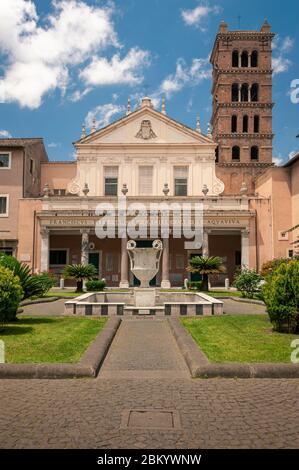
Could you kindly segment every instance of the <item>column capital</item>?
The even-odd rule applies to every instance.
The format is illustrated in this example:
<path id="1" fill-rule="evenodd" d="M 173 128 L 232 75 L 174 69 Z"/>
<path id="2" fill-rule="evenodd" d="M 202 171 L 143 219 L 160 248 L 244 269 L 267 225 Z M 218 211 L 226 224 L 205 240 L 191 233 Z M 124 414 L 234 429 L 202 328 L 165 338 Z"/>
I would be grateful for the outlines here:
<path id="1" fill-rule="evenodd" d="M 246 228 L 247 229 L 242 229 L 241 232 L 242 236 L 245 236 L 243 237 L 248 236 L 249 236 L 250 232 L 250 230 Z"/>
<path id="2" fill-rule="evenodd" d="M 86 228 L 82 228 L 84 229 L 80 229 L 80 234 L 83 234 L 81 235 L 86 234 L 90 234 L 91 230 L 92 229 Z"/>
<path id="3" fill-rule="evenodd" d="M 40 231 L 40 233 L 42 237 L 46 237 L 49 236 L 50 232 L 50 229 L 47 227 L 42 227 Z"/>

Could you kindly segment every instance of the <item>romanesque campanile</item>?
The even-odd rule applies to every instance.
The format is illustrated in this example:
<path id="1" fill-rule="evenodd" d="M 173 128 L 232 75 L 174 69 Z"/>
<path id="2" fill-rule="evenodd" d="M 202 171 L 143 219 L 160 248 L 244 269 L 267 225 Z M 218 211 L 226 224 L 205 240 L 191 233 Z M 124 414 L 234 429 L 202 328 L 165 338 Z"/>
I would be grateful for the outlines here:
<path id="1" fill-rule="evenodd" d="M 260 31 L 229 31 L 227 26 L 223 21 L 220 25 L 211 56 L 211 61 L 213 68 L 213 76 L 212 95 L 213 99 L 212 114 L 213 138 L 219 145 L 216 152 L 217 170 L 219 175 L 231 193 L 237 194 L 242 186 L 247 188 L 249 194 L 253 194 L 255 190 L 255 178 L 272 164 L 272 107 L 272 41 L 274 34 L 270 32 L 270 26 L 266 20 Z"/>

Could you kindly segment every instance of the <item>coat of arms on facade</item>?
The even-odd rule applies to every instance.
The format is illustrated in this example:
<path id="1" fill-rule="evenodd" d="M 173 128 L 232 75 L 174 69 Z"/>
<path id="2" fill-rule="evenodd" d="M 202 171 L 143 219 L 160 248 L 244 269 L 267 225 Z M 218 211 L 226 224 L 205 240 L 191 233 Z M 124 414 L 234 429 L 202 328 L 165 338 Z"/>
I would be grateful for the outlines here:
<path id="1" fill-rule="evenodd" d="M 144 120 L 141 122 L 141 126 L 139 131 L 138 132 L 135 137 L 138 138 L 140 138 L 146 140 L 152 139 L 157 137 L 152 128 L 150 120 Z"/>

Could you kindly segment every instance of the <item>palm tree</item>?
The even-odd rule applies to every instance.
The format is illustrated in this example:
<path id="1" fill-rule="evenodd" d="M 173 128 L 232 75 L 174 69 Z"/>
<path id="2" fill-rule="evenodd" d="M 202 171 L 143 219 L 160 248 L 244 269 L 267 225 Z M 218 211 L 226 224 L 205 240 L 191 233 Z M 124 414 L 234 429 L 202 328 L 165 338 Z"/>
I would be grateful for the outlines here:
<path id="1" fill-rule="evenodd" d="M 213 257 L 197 256 L 189 260 L 189 264 L 186 270 L 192 273 L 197 273 L 202 275 L 202 287 L 203 291 L 208 291 L 209 289 L 208 283 L 210 274 L 220 273 L 225 271 L 225 268 L 220 257 Z"/>
<path id="2" fill-rule="evenodd" d="M 70 264 L 65 267 L 63 273 L 63 277 L 67 279 L 75 279 L 77 284 L 76 292 L 78 292 L 78 293 L 83 291 L 83 282 L 85 279 L 90 280 L 97 276 L 97 271 L 94 265 L 90 264 L 85 265 L 79 264 Z"/>

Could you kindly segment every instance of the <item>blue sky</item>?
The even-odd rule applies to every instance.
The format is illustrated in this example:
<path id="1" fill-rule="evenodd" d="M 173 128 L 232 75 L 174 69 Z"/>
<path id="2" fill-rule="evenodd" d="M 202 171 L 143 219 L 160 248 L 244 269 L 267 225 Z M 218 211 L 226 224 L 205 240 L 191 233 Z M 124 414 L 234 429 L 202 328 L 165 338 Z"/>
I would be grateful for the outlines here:
<path id="1" fill-rule="evenodd" d="M 290 85 L 292 80 L 299 79 L 298 52 L 298 24 L 299 4 L 297 0 L 253 0 L 246 2 L 235 0 L 202 1 L 196 0 L 118 0 L 110 1 L 94 0 L 0 0 L 0 136 L 27 137 L 43 137 L 50 160 L 70 160 L 74 154 L 72 143 L 80 137 L 83 121 L 90 127 L 94 116 L 99 127 L 124 114 L 128 96 L 132 99 L 133 109 L 143 94 L 150 94 L 159 108 L 162 94 L 166 96 L 167 114 L 193 128 L 199 114 L 204 133 L 211 114 L 211 80 L 208 60 L 221 18 L 226 21 L 230 29 L 238 29 L 238 15 L 242 29 L 259 29 L 266 17 L 277 35 L 273 52 L 276 73 L 273 78 L 274 126 L 275 135 L 273 156 L 280 161 L 288 159 L 290 154 L 299 148 L 299 140 L 295 137 L 299 132 L 299 104 L 292 104 L 290 98 Z"/>

